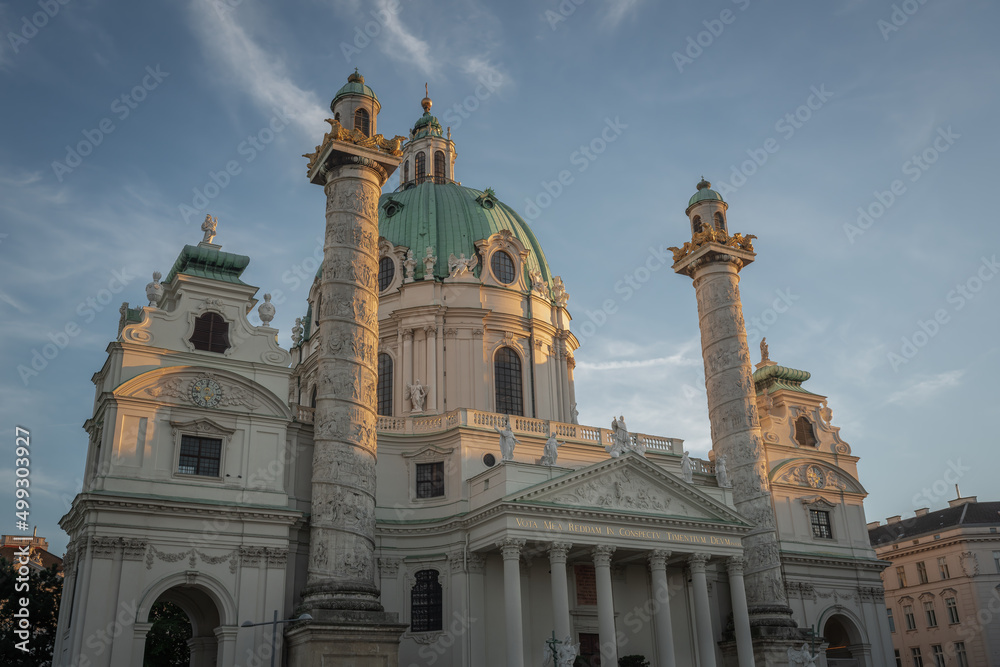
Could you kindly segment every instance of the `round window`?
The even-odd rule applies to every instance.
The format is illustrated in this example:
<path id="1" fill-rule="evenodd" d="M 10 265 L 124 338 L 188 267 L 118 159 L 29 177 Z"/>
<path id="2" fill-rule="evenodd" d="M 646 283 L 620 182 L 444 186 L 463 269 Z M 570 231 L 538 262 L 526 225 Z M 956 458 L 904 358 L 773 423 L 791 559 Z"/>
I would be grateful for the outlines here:
<path id="1" fill-rule="evenodd" d="M 483 456 L 483 461 L 485 465 L 489 467 L 493 467 L 496 463 L 496 459 L 495 455 L 491 453 L 488 453 Z"/>
<path id="2" fill-rule="evenodd" d="M 494 275 L 498 281 L 504 284 L 512 284 L 515 280 L 515 263 L 511 256 L 506 252 L 498 250 L 494 252 L 491 258 L 491 267 Z"/>
<path id="3" fill-rule="evenodd" d="M 382 257 L 379 262 L 378 283 L 380 292 L 384 292 L 391 284 L 393 280 L 395 272 L 395 264 L 391 257 Z"/>

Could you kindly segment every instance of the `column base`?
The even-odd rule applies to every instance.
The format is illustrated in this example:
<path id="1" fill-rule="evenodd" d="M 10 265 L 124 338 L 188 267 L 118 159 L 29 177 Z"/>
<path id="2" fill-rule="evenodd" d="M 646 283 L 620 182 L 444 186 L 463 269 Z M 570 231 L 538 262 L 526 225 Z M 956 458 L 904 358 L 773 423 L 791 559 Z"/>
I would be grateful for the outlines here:
<path id="1" fill-rule="evenodd" d="M 344 584 L 329 582 L 316 584 L 308 585 L 302 591 L 302 610 L 310 613 L 314 618 L 318 618 L 316 612 L 322 610 L 341 610 L 347 612 L 362 612 L 383 613 L 384 609 L 380 602 L 380 592 L 374 585 L 354 583 Z"/>
<path id="2" fill-rule="evenodd" d="M 792 618 L 794 612 L 789 606 L 782 604 L 764 604 L 748 606 L 748 611 L 751 629 L 755 637 L 759 634 L 756 630 L 760 629 L 763 636 L 784 636 L 783 630 L 791 630 L 797 637 L 799 632 L 796 621 Z M 778 632 L 768 632 L 774 630 Z"/>
<path id="3" fill-rule="evenodd" d="M 315 667 L 327 665 L 336 665 L 346 667 L 398 667 L 399 644 L 401 636 L 408 626 L 398 623 L 398 615 L 394 613 L 320 609 L 310 612 L 315 618 L 311 621 L 296 624 L 288 629 L 285 634 L 289 667 Z"/>
<path id="4" fill-rule="evenodd" d="M 803 637 L 796 638 L 764 637 L 754 636 L 753 643 L 754 662 L 759 667 L 771 667 L 779 665 L 789 665 L 788 658 L 788 649 L 799 650 L 804 643 L 811 646 L 809 638 Z M 718 642 L 722 657 L 722 667 L 739 667 L 737 644 L 735 640 Z M 825 652 L 828 645 L 824 640 L 815 646 L 814 650 L 819 656 L 816 662 L 817 667 L 826 666 Z"/>

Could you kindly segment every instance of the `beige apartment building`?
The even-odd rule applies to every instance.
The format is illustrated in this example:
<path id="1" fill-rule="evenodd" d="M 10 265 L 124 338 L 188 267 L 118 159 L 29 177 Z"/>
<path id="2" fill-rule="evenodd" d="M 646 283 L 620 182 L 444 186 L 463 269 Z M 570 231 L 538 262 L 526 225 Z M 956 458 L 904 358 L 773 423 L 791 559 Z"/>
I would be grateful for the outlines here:
<path id="1" fill-rule="evenodd" d="M 995 667 L 1000 665 L 1000 502 L 980 502 L 973 496 L 950 500 L 948 508 L 932 512 L 925 508 L 916 510 L 915 516 L 904 520 L 899 515 L 888 518 L 885 524 L 875 521 L 868 525 L 871 543 L 880 559 L 893 562 L 883 573 L 886 603 L 897 667 Z"/>

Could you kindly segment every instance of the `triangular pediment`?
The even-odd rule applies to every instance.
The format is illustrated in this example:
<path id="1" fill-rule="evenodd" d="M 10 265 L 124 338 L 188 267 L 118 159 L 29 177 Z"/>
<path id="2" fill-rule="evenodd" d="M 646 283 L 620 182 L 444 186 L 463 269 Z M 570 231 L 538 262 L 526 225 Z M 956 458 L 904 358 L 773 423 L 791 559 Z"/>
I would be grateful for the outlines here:
<path id="1" fill-rule="evenodd" d="M 746 524 L 746 520 L 733 509 L 637 454 L 627 454 L 565 475 L 507 496 L 504 502 L 529 505 L 562 506 L 568 508 L 705 521 Z"/>

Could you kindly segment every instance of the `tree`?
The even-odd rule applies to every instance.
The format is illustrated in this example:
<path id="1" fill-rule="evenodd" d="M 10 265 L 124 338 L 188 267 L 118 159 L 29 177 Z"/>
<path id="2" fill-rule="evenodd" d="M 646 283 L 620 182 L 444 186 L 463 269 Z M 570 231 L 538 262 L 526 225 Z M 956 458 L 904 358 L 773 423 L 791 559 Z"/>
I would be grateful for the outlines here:
<path id="1" fill-rule="evenodd" d="M 147 635 L 143 667 L 186 667 L 190 661 L 190 650 L 187 643 L 192 637 L 192 628 L 187 616 L 176 604 L 161 601 L 154 604 L 150 612 L 149 619 L 153 624 Z"/>
<path id="2" fill-rule="evenodd" d="M 50 667 L 55 643 L 59 606 L 62 591 L 63 579 L 54 564 L 47 569 L 31 569 L 26 581 L 18 581 L 18 571 L 20 566 L 5 559 L 0 559 L 0 664 L 28 667 Z M 22 638 L 15 634 L 20 620 L 14 616 L 21 611 L 21 598 L 27 598 L 28 621 L 31 633 L 25 645 Z M 20 644 L 28 648 L 27 653 L 16 646 Z"/>
<path id="3" fill-rule="evenodd" d="M 650 667 L 650 662 L 642 655 L 634 654 L 619 658 L 618 663 L 618 667 Z"/>

